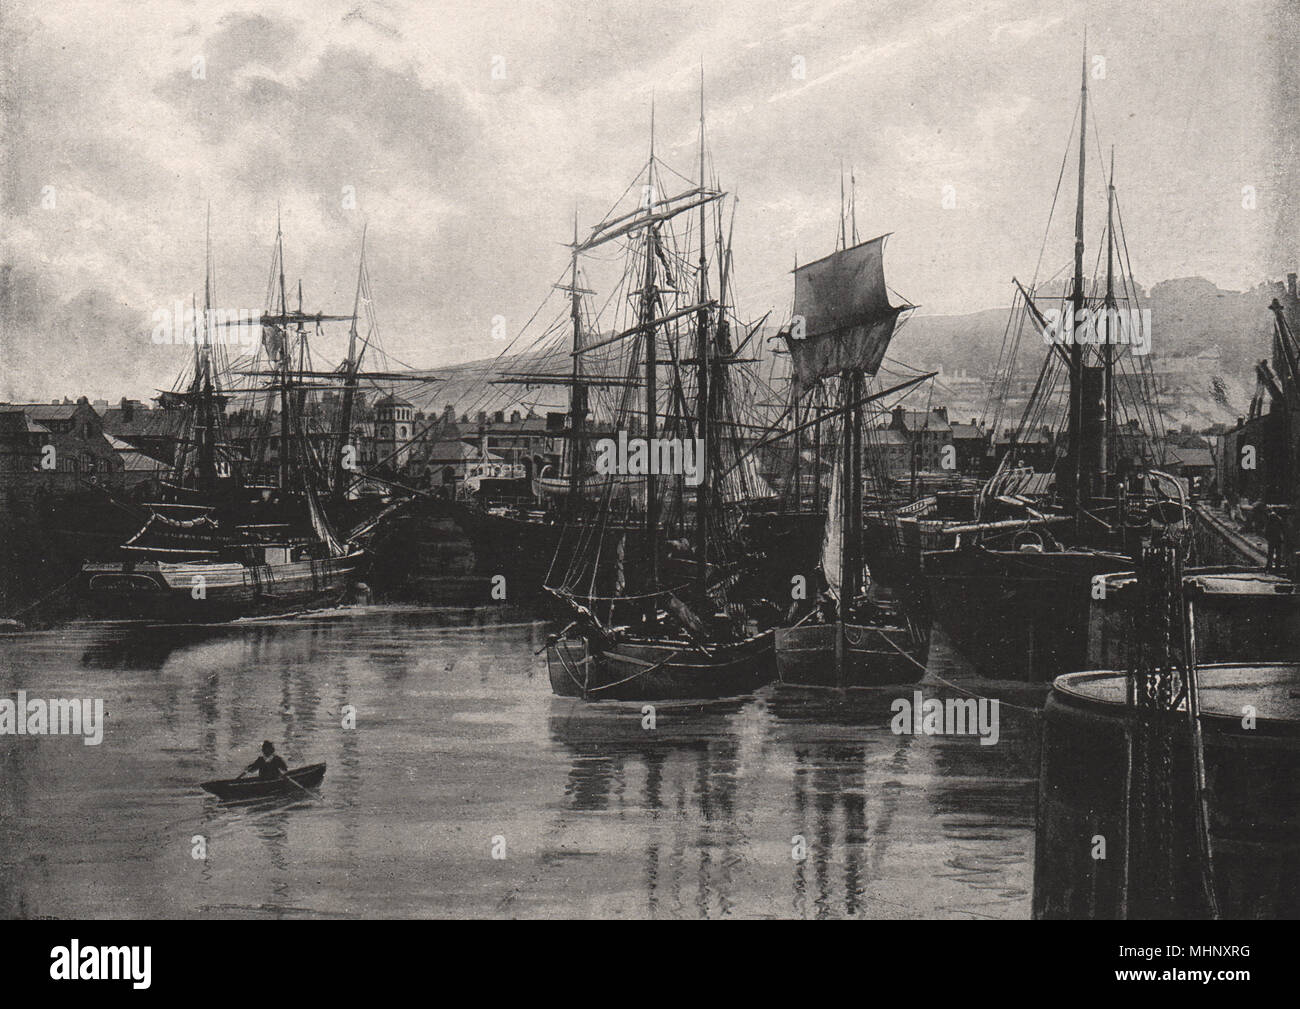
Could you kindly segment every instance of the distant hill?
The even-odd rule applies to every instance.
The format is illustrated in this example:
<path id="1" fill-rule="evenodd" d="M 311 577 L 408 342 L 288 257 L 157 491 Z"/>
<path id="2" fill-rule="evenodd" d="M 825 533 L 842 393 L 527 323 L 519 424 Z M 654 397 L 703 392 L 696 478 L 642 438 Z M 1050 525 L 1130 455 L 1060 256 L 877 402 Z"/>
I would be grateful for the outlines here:
<path id="1" fill-rule="evenodd" d="M 1217 348 L 1233 376 L 1253 384 L 1254 364 L 1269 354 L 1273 320 L 1267 306 L 1286 292 L 1283 282 L 1266 283 L 1246 292 L 1224 291 L 1202 278 L 1182 278 L 1162 282 L 1139 294 L 1140 306 L 1151 309 L 1154 357 L 1185 357 Z M 948 372 L 964 368 L 974 374 L 987 375 L 997 360 L 1010 309 L 995 309 L 959 316 L 914 315 L 900 331 L 891 348 L 891 356 L 919 367 L 932 368 L 941 363 Z M 1026 365 L 1036 369 L 1042 356 L 1029 352 L 1027 335 L 1021 353 Z"/>
<path id="2" fill-rule="evenodd" d="M 1167 370 L 1182 376 L 1165 407 L 1171 421 L 1203 425 L 1244 413 L 1255 385 L 1254 364 L 1269 355 L 1273 319 L 1267 308 L 1273 299 L 1285 295 L 1285 284 L 1271 281 L 1244 292 L 1226 291 L 1199 277 L 1164 281 L 1138 294 L 1141 306 L 1150 309 L 1152 322 L 1152 363 L 1161 374 Z M 947 375 L 964 372 L 987 383 L 992 379 L 1007 327 L 1009 309 L 991 309 L 958 316 L 913 314 L 900 329 L 889 351 L 889 359 L 918 369 L 941 370 Z M 567 355 L 554 350 L 475 361 L 433 370 L 445 380 L 414 399 L 427 411 L 442 410 L 445 404 L 454 404 L 457 414 L 531 408 L 538 413 L 565 409 L 567 392 L 563 386 L 532 388 L 490 384 L 491 377 L 503 372 L 554 372 L 567 365 Z M 1033 378 L 1044 359 L 1041 340 L 1026 329 L 1017 359 L 1017 371 Z M 1209 391 L 1214 374 L 1196 372 L 1217 356 L 1218 375 L 1228 392 L 1228 407 L 1214 404 Z M 774 322 L 754 345 L 770 352 L 769 337 L 777 332 Z M 782 362 L 776 362 L 776 377 L 784 373 Z"/>

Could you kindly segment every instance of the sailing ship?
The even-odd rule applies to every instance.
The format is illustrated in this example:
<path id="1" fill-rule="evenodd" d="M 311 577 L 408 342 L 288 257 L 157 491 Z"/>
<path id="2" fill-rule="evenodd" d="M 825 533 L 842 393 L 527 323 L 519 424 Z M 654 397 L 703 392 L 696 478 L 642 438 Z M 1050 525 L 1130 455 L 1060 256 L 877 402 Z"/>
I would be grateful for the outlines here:
<path id="1" fill-rule="evenodd" d="M 883 392 L 865 396 L 865 382 L 875 377 L 901 317 L 915 306 L 891 304 L 882 269 L 886 235 L 844 248 L 795 270 L 794 325 L 783 330 L 792 363 L 792 404 L 797 412 L 800 399 L 833 382 L 837 387 L 835 408 L 814 418 L 812 423 L 838 427 L 836 460 L 826 516 L 820 570 L 825 589 L 793 626 L 777 629 L 774 648 L 781 682 L 813 685 L 848 686 L 915 681 L 924 670 L 930 627 L 915 622 L 872 584 L 863 555 L 863 413 L 866 405 L 884 395 L 915 385 L 930 376 L 919 376 Z"/>
<path id="2" fill-rule="evenodd" d="M 726 194 L 706 177 L 702 95 L 698 182 L 672 197 L 660 196 L 668 170 L 655 154 L 652 125 L 649 158 L 630 189 L 643 197 L 632 210 L 617 208 L 574 247 L 575 258 L 619 240 L 626 248 L 616 286 L 629 292 L 626 323 L 611 326 L 611 335 L 589 341 L 574 312 L 573 390 L 580 406 L 584 364 L 595 351 L 607 353 L 603 375 L 621 376 L 606 427 L 651 447 L 668 443 L 698 446 L 694 480 L 687 480 L 687 467 L 642 466 L 602 474 L 600 495 L 587 507 L 573 494 L 546 588 L 573 615 L 570 624 L 547 642 L 548 671 L 554 693 L 591 699 L 707 698 L 747 693 L 774 679 L 773 634 L 781 610 L 753 593 L 751 552 L 742 537 L 743 503 L 763 494 L 752 451 L 739 434 L 735 373 L 747 363 L 741 355 L 750 336 L 735 343 L 730 303 L 732 261 L 722 236 L 721 207 Z M 574 435 L 580 433 L 586 411 L 573 410 Z M 578 297 L 576 265 L 571 271 L 574 305 Z M 575 457 L 585 442 L 572 437 Z"/>
<path id="3" fill-rule="evenodd" d="M 1005 490 L 1015 468 L 1014 443 L 987 484 L 974 497 L 974 519 L 946 532 L 955 542 L 940 549 L 922 550 L 921 562 L 937 621 L 983 677 L 1043 680 L 1086 666 L 1090 589 L 1095 578 L 1131 567 L 1131 559 L 1153 531 L 1176 528 L 1184 533 L 1194 519 L 1171 479 L 1155 469 L 1163 444 L 1151 407 L 1153 388 L 1148 360 L 1122 345 L 1115 324 L 1120 304 L 1137 309 L 1136 288 L 1126 270 L 1127 250 L 1118 216 L 1113 166 L 1107 188 L 1106 266 L 1103 296 L 1089 295 L 1084 272 L 1084 223 L 1088 96 L 1085 54 L 1079 111 L 1078 185 L 1074 229 L 1073 282 L 1053 323 L 1032 289 L 1018 284 L 1016 308 L 1050 346 L 1036 392 L 1022 418 L 1018 438 L 1043 416 L 1061 373 L 1069 386 L 1065 453 L 1056 459 L 1054 491 L 1046 502 Z M 1147 399 L 1125 408 L 1130 417 L 1145 419 L 1148 439 L 1140 466 L 1117 455 L 1119 395 L 1126 388 Z M 1089 318 L 1100 318 L 1096 343 L 1062 335 Z M 1021 511 L 1020 517 L 990 518 L 985 511 L 994 501 Z M 1128 382 L 1118 381 L 1126 365 Z"/>
<path id="4" fill-rule="evenodd" d="M 1188 568 L 1184 572 L 1184 592 L 1196 618 L 1196 662 L 1207 663 L 1285 661 L 1300 655 L 1300 463 L 1300 345 L 1295 328 L 1300 310 L 1292 273 L 1290 288 L 1268 306 L 1272 316 L 1271 358 L 1256 363 L 1257 387 L 1248 418 L 1236 431 L 1223 435 L 1220 453 L 1228 498 L 1258 498 L 1267 549 L 1259 550 L 1233 532 L 1231 517 L 1200 502 L 1194 505 L 1206 536 L 1222 535 L 1250 552 L 1249 563 Z M 1141 617 L 1139 580 L 1132 570 L 1108 575 L 1091 608 L 1088 663 L 1090 668 L 1123 668 L 1131 662 Z M 1257 470 L 1241 465 L 1246 447 L 1261 462 Z"/>
<path id="5" fill-rule="evenodd" d="M 559 387 L 567 390 L 566 410 L 547 419 L 563 422 L 547 433 L 561 448 L 552 458 L 531 460 L 527 481 L 531 497 L 494 498 L 492 492 L 503 484 L 467 478 L 456 498 L 434 502 L 434 509 L 453 518 L 469 540 L 481 573 L 509 572 L 514 592 L 529 595 L 545 592 L 549 577 L 567 568 L 580 538 L 572 533 L 576 526 L 601 523 L 608 500 L 645 496 L 641 476 L 596 473 L 592 445 L 614 433 L 619 408 L 609 398 L 644 388 L 644 377 L 625 373 L 626 363 L 617 348 L 642 332 L 640 322 L 617 323 L 603 332 L 601 315 L 592 312 L 585 259 L 611 241 L 624 243 L 642 228 L 646 207 L 610 216 L 582 239 L 575 215 L 567 274 L 552 287 L 567 303 L 529 348 L 509 365 L 494 369 L 490 384 L 530 391 Z M 729 506 L 738 510 L 741 535 L 753 563 L 747 577 L 770 592 L 788 586 L 791 575 L 813 569 L 819 550 L 824 512 L 782 509 L 776 492 L 760 474 L 757 452 L 771 444 L 772 418 L 764 411 L 754 376 L 745 375 L 746 388 L 732 397 L 725 424 L 736 441 L 754 441 L 754 450 L 728 479 Z M 727 284 L 732 262 L 731 227 L 724 228 L 720 197 L 702 183 L 671 198 L 654 202 L 660 224 L 691 209 L 714 214 L 715 269 Z M 745 323 L 735 318 L 724 320 L 734 344 L 727 361 L 732 373 L 761 359 L 741 355 L 758 342 L 767 318 Z M 661 286 L 688 280 L 689 269 L 660 247 Z M 688 404 L 680 397 L 666 407 L 665 417 L 676 423 L 687 421 Z M 656 325 L 690 323 L 692 309 L 678 307 Z M 636 286 L 619 277 L 614 283 L 634 293 Z M 694 510 L 697 496 L 688 490 L 685 507 Z M 533 318 L 546 318 L 543 305 Z M 691 363 L 675 359 L 674 368 Z"/>
<path id="6" fill-rule="evenodd" d="M 173 463 L 156 501 L 147 502 L 148 518 L 112 559 L 87 562 L 81 569 L 90 612 L 103 617 L 178 622 L 212 622 L 336 605 L 345 597 L 366 556 L 364 541 L 383 517 L 403 504 L 386 496 L 364 499 L 354 491 L 360 480 L 351 439 L 353 408 L 360 378 L 403 380 L 417 376 L 360 371 L 361 357 L 376 335 L 362 244 L 355 309 L 349 316 L 304 312 L 300 282 L 297 308 L 290 307 L 286 292 L 282 233 L 277 225 L 269 308 L 256 320 L 262 338 L 250 361 L 229 362 L 220 330 L 245 321 L 224 319 L 213 311 L 213 270 L 208 251 L 203 312 L 194 311 L 193 359 L 172 390 L 162 392 L 157 401 L 180 418 Z M 308 333 L 334 322 L 350 322 L 347 357 L 336 370 L 313 370 Z M 313 430 L 312 418 L 320 415 L 312 391 L 341 388 L 341 416 L 327 418 L 336 430 Z M 265 410 L 244 412 L 241 431 L 225 409 L 233 400 L 266 394 Z M 237 376 L 266 380 L 265 385 L 243 390 L 227 384 Z M 363 339 L 356 328 L 363 295 L 371 330 Z M 359 520 L 349 532 L 339 533 L 339 522 Z M 278 411 L 278 435 L 270 428 Z"/>
<path id="7" fill-rule="evenodd" d="M 1297 300 L 1292 273 L 1285 304 L 1275 298 L 1272 363 L 1258 362 L 1260 388 L 1249 421 L 1223 437 L 1225 491 L 1258 494 L 1268 517 L 1268 550 L 1256 568 L 1185 568 L 1193 540 L 1170 538 L 1136 558 L 1135 569 L 1106 578 L 1104 597 L 1094 602 L 1089 671 L 1058 676 L 1044 708 L 1033 904 L 1035 918 L 1294 918 L 1300 910 L 1295 868 L 1300 729 L 1300 603 L 1296 517 L 1300 499 L 1300 351 L 1293 329 Z M 1077 855 L 1068 840 L 1083 831 L 1106 836 L 1115 856 L 1102 860 Z M 1237 468 L 1246 444 L 1268 461 L 1261 472 Z"/>

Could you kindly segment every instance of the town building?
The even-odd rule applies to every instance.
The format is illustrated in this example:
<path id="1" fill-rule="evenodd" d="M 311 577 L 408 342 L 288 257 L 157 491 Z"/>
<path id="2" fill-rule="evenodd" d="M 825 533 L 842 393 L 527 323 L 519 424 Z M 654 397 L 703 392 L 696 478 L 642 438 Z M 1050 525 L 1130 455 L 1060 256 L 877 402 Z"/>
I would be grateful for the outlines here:
<path id="1" fill-rule="evenodd" d="M 73 401 L 68 399 L 47 404 L 0 404 L 0 503 L 8 508 L 28 504 L 39 499 L 68 495 L 86 490 L 88 486 L 100 486 L 110 490 L 120 490 L 123 485 L 123 461 L 105 436 L 100 418 L 85 396 Z"/>

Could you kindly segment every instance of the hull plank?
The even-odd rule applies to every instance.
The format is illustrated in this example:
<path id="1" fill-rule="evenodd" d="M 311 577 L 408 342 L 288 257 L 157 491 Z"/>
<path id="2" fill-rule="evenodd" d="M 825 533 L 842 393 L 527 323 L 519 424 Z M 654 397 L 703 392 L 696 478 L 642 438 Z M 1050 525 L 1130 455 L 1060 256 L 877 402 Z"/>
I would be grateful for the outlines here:
<path id="1" fill-rule="evenodd" d="M 935 610 L 934 618 L 983 678 L 1044 682 L 1087 667 L 1092 578 L 1125 569 L 1131 563 L 1124 555 L 1095 551 L 1064 551 L 1049 553 L 960 549 L 925 553 L 923 563 Z"/>
<path id="2" fill-rule="evenodd" d="M 628 640 L 601 647 L 585 637 L 563 637 L 547 643 L 548 672 L 553 691 L 559 695 L 590 699 L 634 700 L 703 699 L 743 695 L 771 682 L 775 676 L 772 632 L 767 632 L 742 642 L 712 646 L 708 657 L 688 643 Z"/>
<path id="3" fill-rule="evenodd" d="M 814 686 L 864 686 L 915 682 L 925 671 L 926 648 L 917 649 L 912 646 L 906 627 L 891 625 L 869 625 L 846 623 L 844 629 L 842 652 L 844 666 L 842 676 L 836 670 L 837 637 L 841 631 L 839 624 L 813 624 L 776 630 L 774 654 L 781 683 Z"/>
<path id="4" fill-rule="evenodd" d="M 241 617 L 280 614 L 337 604 L 349 590 L 363 555 L 358 551 L 343 557 L 314 559 L 267 565 L 138 563 L 124 562 L 88 564 L 82 569 L 90 608 L 96 616 L 109 619 L 126 619 L 189 623 L 217 622 Z"/>

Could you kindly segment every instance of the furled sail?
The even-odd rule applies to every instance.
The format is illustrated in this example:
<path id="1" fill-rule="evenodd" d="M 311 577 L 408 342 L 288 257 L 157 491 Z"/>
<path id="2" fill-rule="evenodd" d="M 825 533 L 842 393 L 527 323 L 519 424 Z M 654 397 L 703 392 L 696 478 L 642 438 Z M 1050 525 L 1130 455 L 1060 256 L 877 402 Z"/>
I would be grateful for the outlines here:
<path id="1" fill-rule="evenodd" d="M 824 530 L 821 560 L 821 568 L 830 593 L 837 601 L 841 600 L 843 581 L 843 516 L 842 497 L 843 491 L 842 470 L 842 454 L 844 450 L 842 444 L 837 450 Z M 841 443 L 846 439 L 840 438 Z"/>
<path id="2" fill-rule="evenodd" d="M 143 526 L 121 549 L 161 555 L 173 560 L 186 555 L 194 557 L 217 557 L 223 544 L 217 523 L 207 513 L 188 520 L 172 518 L 154 511 Z"/>
<path id="3" fill-rule="evenodd" d="M 346 548 L 339 542 L 322 508 L 312 487 L 309 484 L 306 488 L 306 496 L 311 522 L 316 535 L 328 545 L 331 556 L 336 557 L 344 556 L 347 552 Z"/>
<path id="4" fill-rule="evenodd" d="M 794 323 L 789 336 L 794 382 L 801 388 L 852 368 L 859 368 L 869 377 L 875 375 L 891 340 L 899 313 L 911 306 L 891 306 L 883 273 L 883 250 L 887 234 L 799 267 L 795 270 Z"/>
<path id="5" fill-rule="evenodd" d="M 271 359 L 275 361 L 279 360 L 283 352 L 285 343 L 283 334 L 279 327 L 274 325 L 262 324 L 262 345 Z"/>

